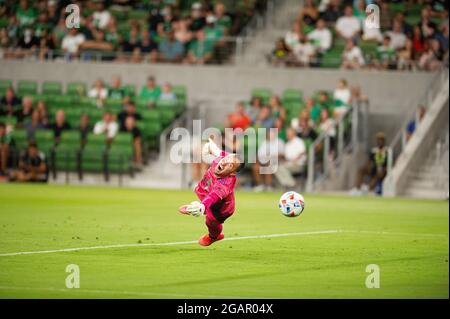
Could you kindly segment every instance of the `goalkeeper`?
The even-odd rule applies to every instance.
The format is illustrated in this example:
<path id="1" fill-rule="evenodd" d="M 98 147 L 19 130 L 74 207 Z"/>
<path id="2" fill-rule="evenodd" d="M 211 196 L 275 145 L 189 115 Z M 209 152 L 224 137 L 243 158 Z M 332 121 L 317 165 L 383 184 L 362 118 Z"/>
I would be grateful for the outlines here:
<path id="1" fill-rule="evenodd" d="M 236 182 L 236 172 L 241 168 L 241 163 L 235 154 L 229 154 L 219 149 L 211 138 L 202 148 L 202 157 L 207 158 L 208 156 L 213 158 L 212 163 L 195 189 L 195 192 L 201 202 L 195 201 L 190 204 L 181 206 L 179 210 L 180 213 L 195 216 L 205 216 L 208 233 L 199 239 L 199 244 L 203 246 L 208 246 L 215 242 L 224 238 L 222 231 L 224 221 L 234 213 L 235 205 L 234 189 Z"/>

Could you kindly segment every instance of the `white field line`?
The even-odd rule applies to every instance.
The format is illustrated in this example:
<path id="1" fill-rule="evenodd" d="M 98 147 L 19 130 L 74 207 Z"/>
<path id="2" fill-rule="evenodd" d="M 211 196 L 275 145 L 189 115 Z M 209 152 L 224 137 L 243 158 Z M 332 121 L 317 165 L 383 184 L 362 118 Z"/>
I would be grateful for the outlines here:
<path id="1" fill-rule="evenodd" d="M 96 246 L 84 247 L 70 248 L 50 250 L 34 251 L 15 252 L 9 253 L 4 253 L 0 254 L 0 257 L 15 256 L 20 255 L 43 254 L 88 250 L 107 249 L 121 248 L 132 247 L 140 247 L 173 246 L 182 245 L 197 244 L 199 241 L 181 241 L 179 242 L 153 243 L 133 244 L 122 244 L 110 245 Z M 324 230 L 322 231 L 301 232 L 295 233 L 276 234 L 262 235 L 248 236 L 238 237 L 232 237 L 223 239 L 223 241 L 241 240 L 254 239 L 260 239 L 282 237 L 297 236 L 314 235 L 329 234 L 340 233 L 340 230 Z"/>
<path id="2" fill-rule="evenodd" d="M 448 234 L 444 234 L 422 233 L 417 233 L 399 232 L 379 231 L 374 231 L 354 230 L 343 230 L 340 232 L 349 233 L 372 234 L 379 235 L 388 235 L 409 236 L 413 236 L 420 237 L 418 236 L 433 237 L 448 237 Z"/>
<path id="3" fill-rule="evenodd" d="M 47 287 L 43 288 L 35 287 L 26 287 L 4 286 L 0 286 L 0 290 L 7 290 L 30 291 L 48 291 L 53 292 L 76 293 L 88 294 L 113 295 L 127 295 L 132 296 L 155 297 L 188 298 L 199 298 L 206 299 L 210 298 L 215 299 L 219 299 L 223 298 L 228 299 L 253 299 L 250 297 L 228 296 L 222 295 L 217 295 L 187 294 L 156 292 L 147 292 L 143 291 L 139 292 L 131 291 L 101 290 L 97 289 L 70 289 Z M 273 299 L 271 298 L 258 297 L 258 299 Z"/>

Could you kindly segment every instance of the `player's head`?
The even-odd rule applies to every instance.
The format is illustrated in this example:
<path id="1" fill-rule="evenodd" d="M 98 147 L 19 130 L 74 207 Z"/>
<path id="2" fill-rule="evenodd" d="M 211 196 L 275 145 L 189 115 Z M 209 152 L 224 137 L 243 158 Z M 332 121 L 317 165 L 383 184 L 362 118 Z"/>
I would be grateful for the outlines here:
<path id="1" fill-rule="evenodd" d="M 216 176 L 220 178 L 225 177 L 232 175 L 234 175 L 241 167 L 241 163 L 236 154 L 229 154 L 220 160 L 216 167 L 214 172 Z"/>

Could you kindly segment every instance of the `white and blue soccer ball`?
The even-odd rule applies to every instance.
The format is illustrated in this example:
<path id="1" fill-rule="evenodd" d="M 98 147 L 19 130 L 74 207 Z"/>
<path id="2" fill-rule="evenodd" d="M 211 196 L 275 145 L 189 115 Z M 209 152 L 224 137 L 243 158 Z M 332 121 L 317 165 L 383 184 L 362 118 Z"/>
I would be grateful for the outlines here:
<path id="1" fill-rule="evenodd" d="M 293 191 L 289 191 L 289 192 L 284 193 L 281 197 L 279 201 L 279 208 L 282 214 L 287 217 L 297 217 L 303 212 L 305 205 L 304 199 L 303 196 L 298 193 Z"/>

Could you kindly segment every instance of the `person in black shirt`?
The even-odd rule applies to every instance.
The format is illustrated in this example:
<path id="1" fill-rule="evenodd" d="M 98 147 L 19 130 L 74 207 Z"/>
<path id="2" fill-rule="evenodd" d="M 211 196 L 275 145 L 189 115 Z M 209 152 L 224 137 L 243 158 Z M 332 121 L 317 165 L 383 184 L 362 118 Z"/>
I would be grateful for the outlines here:
<path id="1" fill-rule="evenodd" d="M 16 109 L 21 103 L 21 100 L 17 97 L 15 95 L 13 88 L 9 87 L 6 91 L 5 95 L 0 101 L 0 116 L 13 116 Z"/>
<path id="2" fill-rule="evenodd" d="M 121 131 L 125 131 L 125 121 L 128 116 L 132 116 L 136 121 L 142 119 L 141 114 L 137 113 L 135 104 L 131 101 L 127 101 L 124 105 L 124 110 L 118 114 L 118 118 L 119 126 Z"/>
<path id="3" fill-rule="evenodd" d="M 17 124 L 19 127 L 23 127 L 25 121 L 30 118 L 33 111 L 33 102 L 31 98 L 29 97 L 24 97 L 22 101 L 22 107 L 21 109 L 16 111 L 14 114 L 17 120 Z"/>
<path id="4" fill-rule="evenodd" d="M 141 168 L 143 164 L 142 155 L 142 135 L 140 130 L 136 126 L 136 121 L 134 117 L 132 116 L 127 116 L 125 119 L 125 124 L 122 130 L 120 131 L 129 133 L 133 135 L 133 140 L 134 160 L 137 167 L 137 168 Z"/>
<path id="5" fill-rule="evenodd" d="M 46 179 L 47 166 L 45 162 L 45 156 L 39 150 L 35 143 L 30 143 L 25 153 L 21 157 L 19 163 L 19 170 L 11 173 L 10 178 L 11 181 L 19 181 L 23 182 L 30 181 L 45 181 Z"/>
<path id="6" fill-rule="evenodd" d="M 60 139 L 61 133 L 65 130 L 70 130 L 71 128 L 70 124 L 66 122 L 64 110 L 61 109 L 56 112 L 55 119 L 55 123 L 52 124 L 48 126 L 48 128 L 53 130 L 54 134 L 55 144 L 58 144 Z"/>

